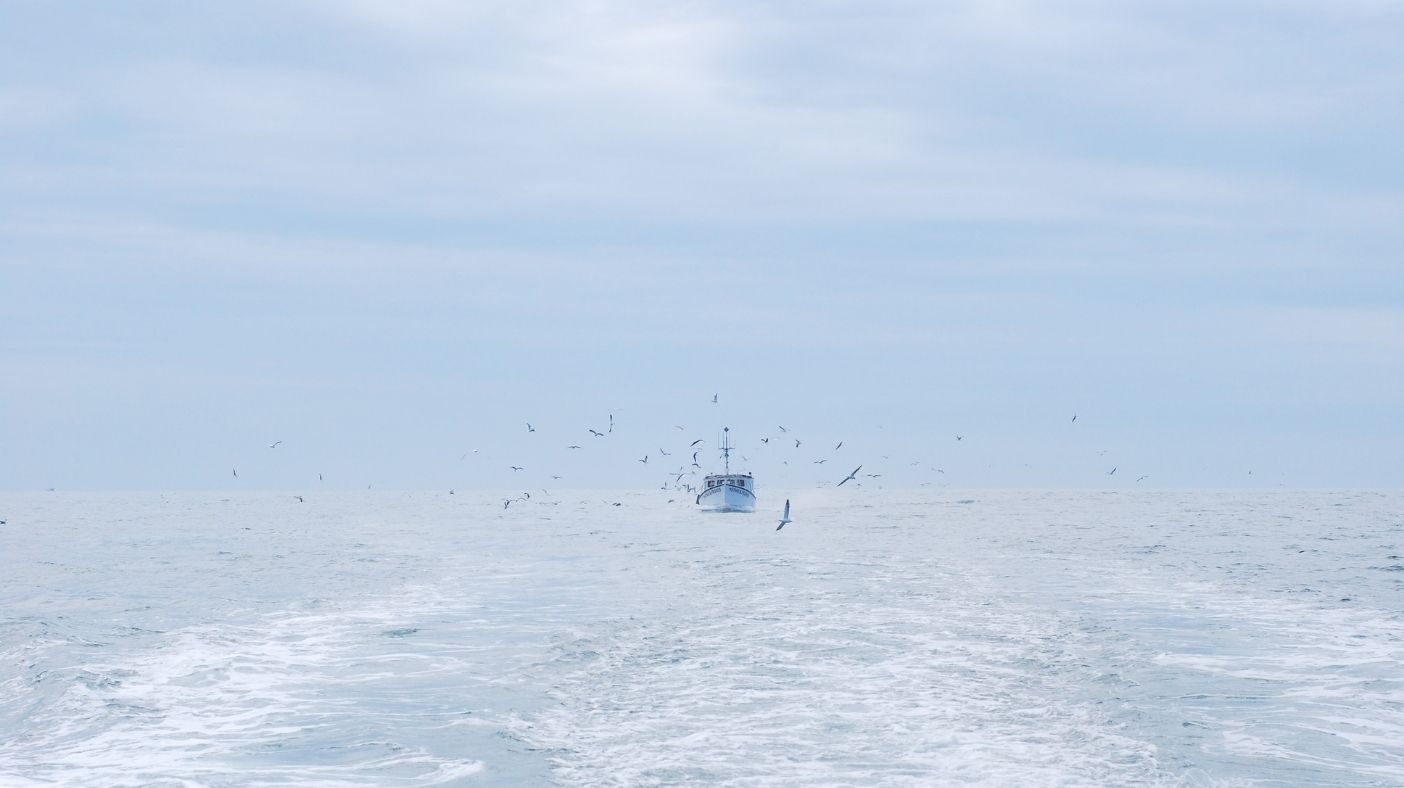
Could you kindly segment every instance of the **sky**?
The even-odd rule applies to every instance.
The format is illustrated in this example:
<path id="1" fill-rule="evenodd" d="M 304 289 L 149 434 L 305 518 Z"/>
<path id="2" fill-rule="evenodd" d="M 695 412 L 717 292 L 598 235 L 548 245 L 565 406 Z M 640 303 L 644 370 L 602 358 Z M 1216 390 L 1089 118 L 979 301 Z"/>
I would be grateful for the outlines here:
<path id="1" fill-rule="evenodd" d="M 728 426 L 759 487 L 831 484 L 861 462 L 866 485 L 1107 488 L 1404 487 L 1404 144 L 1404 4 L 1361 0 L 1334 2 L 352 2 L 6 3 L 0 18 L 0 490 L 658 487 Z"/>

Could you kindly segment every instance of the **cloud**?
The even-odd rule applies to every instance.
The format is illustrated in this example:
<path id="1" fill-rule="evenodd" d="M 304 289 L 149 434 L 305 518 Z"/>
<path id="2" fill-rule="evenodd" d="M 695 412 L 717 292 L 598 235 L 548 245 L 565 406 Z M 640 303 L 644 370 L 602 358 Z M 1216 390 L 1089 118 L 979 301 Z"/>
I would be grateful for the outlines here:
<path id="1" fill-rule="evenodd" d="M 309 48 L 293 55 L 281 48 L 260 60 L 232 57 L 233 43 L 196 55 L 114 50 L 113 61 L 72 80 L 65 102 L 107 122 L 97 137 L 70 139 L 99 163 L 61 175 L 73 184 L 158 204 L 184 194 L 228 211 L 313 211 L 384 217 L 492 218 L 629 217 L 649 222 L 978 221 L 1194 227 L 1231 222 L 1275 223 L 1284 193 L 1309 212 L 1339 197 L 1288 173 L 1255 171 L 1125 146 L 1122 132 L 1097 117 L 1119 118 L 1137 129 L 1167 121 L 1213 130 L 1236 124 L 1257 133 L 1263 124 L 1339 110 L 1342 102 L 1382 93 L 1353 69 L 1330 85 L 1272 75 L 1296 55 L 1285 46 L 1247 51 L 1229 34 L 1214 31 L 1211 14 L 1168 14 L 1091 3 L 1054 8 L 1031 3 L 822 5 L 801 14 L 786 6 L 602 3 L 551 6 L 353 3 L 308 5 L 283 21 Z M 227 34 L 236 42 L 258 43 L 264 32 L 252 26 Z M 1249 109 L 1257 101 L 1282 112 Z M 1251 65 L 1257 77 L 1237 79 Z"/>

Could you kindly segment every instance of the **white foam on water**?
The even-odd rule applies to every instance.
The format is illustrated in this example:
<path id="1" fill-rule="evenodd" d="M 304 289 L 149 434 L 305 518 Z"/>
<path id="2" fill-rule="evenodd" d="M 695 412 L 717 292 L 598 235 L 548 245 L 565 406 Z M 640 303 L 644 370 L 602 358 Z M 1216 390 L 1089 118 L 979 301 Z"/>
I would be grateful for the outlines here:
<path id="1" fill-rule="evenodd" d="M 931 585 L 955 596 L 892 586 L 867 598 L 817 595 L 790 586 L 750 592 L 743 608 L 701 609 L 685 620 L 638 623 L 563 646 L 562 650 L 588 654 L 577 668 L 558 676 L 551 693 L 557 705 L 518 724 L 524 738 L 552 750 L 560 782 L 583 785 L 669 784 L 674 782 L 773 785 L 835 783 L 927 784 L 950 781 L 1019 784 L 1062 782 L 1152 784 L 1168 781 L 1155 762 L 1155 746 L 1127 735 L 1079 688 L 1084 677 L 1063 622 L 1023 610 L 980 606 L 988 588 L 937 581 Z"/>
<path id="2" fill-rule="evenodd" d="M 63 784 L 141 785 L 166 780 L 203 784 L 435 785 L 452 783 L 484 771 L 483 761 L 448 756 L 405 741 L 386 720 L 401 716 L 446 729 L 462 711 L 429 701 L 430 687 L 416 687 L 414 682 L 472 675 L 483 667 L 472 663 L 472 643 L 418 651 L 384 650 L 386 625 L 419 615 L 428 600 L 421 589 L 413 588 L 360 609 L 330 613 L 281 613 L 241 623 L 199 627 L 171 633 L 145 650 L 66 669 L 75 677 L 49 707 L 29 720 L 28 740 L 41 740 L 44 746 L 0 747 L 11 772 Z M 380 702 L 387 686 L 401 696 L 392 703 Z M 410 714 L 396 715 L 398 707 L 409 707 Z"/>

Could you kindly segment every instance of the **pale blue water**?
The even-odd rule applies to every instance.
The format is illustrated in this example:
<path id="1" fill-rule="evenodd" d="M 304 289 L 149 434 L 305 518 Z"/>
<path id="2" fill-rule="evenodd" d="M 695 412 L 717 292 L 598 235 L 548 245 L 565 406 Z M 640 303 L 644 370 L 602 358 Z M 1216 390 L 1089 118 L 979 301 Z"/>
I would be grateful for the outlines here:
<path id="1" fill-rule="evenodd" d="M 0 494 L 0 677 L 0 785 L 310 785 L 987 784 L 1404 785 L 1404 494 L 1367 492 L 1193 493 L 765 491 L 757 515 L 707 515 L 647 493 L 541 495 L 503 511 L 498 495 L 418 493 L 258 494 Z M 771 514 L 792 497 L 795 522 L 777 535 Z"/>

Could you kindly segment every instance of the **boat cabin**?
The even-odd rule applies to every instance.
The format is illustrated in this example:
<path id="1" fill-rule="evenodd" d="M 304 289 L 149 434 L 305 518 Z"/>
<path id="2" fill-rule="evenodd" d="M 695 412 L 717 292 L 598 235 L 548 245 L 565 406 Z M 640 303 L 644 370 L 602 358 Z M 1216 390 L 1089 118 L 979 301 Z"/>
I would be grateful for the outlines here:
<path id="1" fill-rule="evenodd" d="M 753 477 L 749 474 L 724 474 L 722 475 L 713 475 L 705 477 L 705 485 L 708 489 L 719 486 L 731 486 L 754 491 L 754 482 Z"/>

